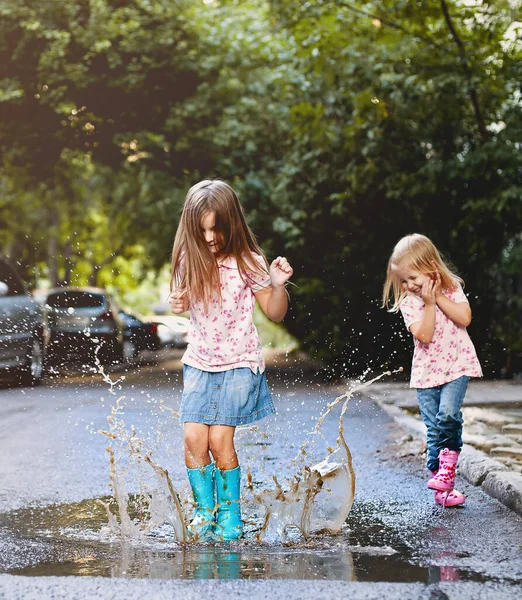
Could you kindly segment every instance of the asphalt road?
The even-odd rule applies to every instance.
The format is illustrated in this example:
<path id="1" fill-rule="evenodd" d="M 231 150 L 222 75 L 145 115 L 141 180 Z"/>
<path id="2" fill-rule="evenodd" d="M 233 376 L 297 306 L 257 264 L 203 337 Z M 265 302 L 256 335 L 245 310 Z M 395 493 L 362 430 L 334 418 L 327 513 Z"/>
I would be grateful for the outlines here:
<path id="1" fill-rule="evenodd" d="M 49 380 L 37 388 L 1 388 L 0 398 L 0 598 L 128 598 L 199 597 L 216 591 L 229 597 L 337 598 L 342 595 L 358 598 L 519 598 L 522 575 L 522 519 L 480 490 L 460 481 L 459 488 L 468 495 L 463 509 L 444 509 L 434 504 L 431 492 L 425 488 L 426 475 L 417 442 L 412 442 L 380 408 L 369 400 L 351 400 L 345 418 L 345 436 L 352 452 L 357 481 L 355 501 L 344 530 L 336 536 L 321 534 L 304 541 L 297 534 L 285 543 L 260 544 L 251 537 L 231 545 L 216 544 L 181 547 L 162 538 L 134 541 L 102 533 L 108 518 L 96 500 L 111 495 L 107 447 L 110 439 L 98 431 L 108 428 L 107 418 L 117 398 L 121 398 L 121 421 L 161 467 L 167 468 L 176 487 L 186 493 L 181 428 L 169 410 L 179 408 L 182 375 L 174 360 L 110 374 L 113 381 L 125 374 L 125 379 L 112 388 L 98 376 L 85 376 L 75 373 Z M 257 430 L 243 430 L 238 436 L 238 449 L 244 472 L 249 470 L 259 491 L 273 485 L 273 474 L 283 485 L 298 469 L 294 460 L 327 404 L 340 394 L 339 387 L 326 385 L 296 371 L 268 373 L 279 414 L 260 422 Z M 128 492 L 137 492 L 139 482 L 150 485 L 148 466 L 127 460 L 124 449 L 116 447 L 117 467 L 133 463 L 126 474 Z M 321 439 L 308 448 L 318 461 L 326 454 L 326 447 L 336 444 L 340 406 L 324 422 Z"/>

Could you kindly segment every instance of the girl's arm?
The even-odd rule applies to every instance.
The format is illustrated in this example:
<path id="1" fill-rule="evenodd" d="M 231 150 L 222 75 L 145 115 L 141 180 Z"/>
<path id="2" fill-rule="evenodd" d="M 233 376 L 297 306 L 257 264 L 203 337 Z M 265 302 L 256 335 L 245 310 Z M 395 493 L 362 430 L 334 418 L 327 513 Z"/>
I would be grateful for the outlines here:
<path id="1" fill-rule="evenodd" d="M 265 315 L 271 320 L 275 322 L 281 322 L 284 318 L 286 314 L 288 306 L 288 297 L 286 291 L 285 284 L 293 274 L 293 270 L 285 257 L 279 257 L 274 260 L 270 266 L 270 271 L 271 285 L 255 293 L 256 299 Z"/>
<path id="2" fill-rule="evenodd" d="M 440 293 L 437 298 L 437 304 L 447 317 L 453 321 L 458 326 L 466 327 L 471 323 L 472 317 L 471 308 L 467 302 L 461 302 L 457 303 L 451 300 L 446 296 L 444 294 Z"/>
<path id="3" fill-rule="evenodd" d="M 288 300 L 285 286 L 277 286 L 273 284 L 272 285 L 257 292 L 255 294 L 256 299 L 265 315 L 271 320 L 275 322 L 281 322 L 284 318 L 286 314 L 288 306 Z"/>
<path id="4" fill-rule="evenodd" d="M 470 305 L 466 302 L 455 302 L 451 300 L 443 294 L 440 288 L 441 284 L 441 279 L 439 271 L 435 269 L 435 280 L 438 288 L 436 302 L 438 306 L 448 318 L 452 320 L 457 326 L 467 327 L 471 322 L 472 315 Z"/>
<path id="5" fill-rule="evenodd" d="M 422 286 L 421 292 L 421 296 L 425 304 L 423 316 L 420 322 L 414 323 L 410 326 L 411 333 L 422 343 L 427 344 L 431 342 L 432 340 L 435 328 L 436 306 L 437 304 L 436 299 L 439 292 L 439 285 L 437 281 L 430 280 Z"/>
<path id="6" fill-rule="evenodd" d="M 435 327 L 435 304 L 431 305 L 426 304 L 422 320 L 411 325 L 410 328 L 411 333 L 422 343 L 427 344 L 431 342 Z"/>

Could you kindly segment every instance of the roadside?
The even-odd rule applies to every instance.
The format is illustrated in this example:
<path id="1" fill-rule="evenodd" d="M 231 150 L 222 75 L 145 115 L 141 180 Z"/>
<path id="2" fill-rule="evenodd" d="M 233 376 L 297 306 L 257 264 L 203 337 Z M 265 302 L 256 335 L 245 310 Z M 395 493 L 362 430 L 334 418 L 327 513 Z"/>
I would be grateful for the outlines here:
<path id="1" fill-rule="evenodd" d="M 458 473 L 475 486 L 480 486 L 490 496 L 497 499 L 516 513 L 522 516 L 522 384 L 508 380 L 492 381 L 470 381 L 467 395 L 462 410 L 464 419 L 463 438 L 464 446 L 459 460 Z M 416 399 L 416 391 L 408 387 L 408 383 L 391 381 L 375 383 L 365 390 L 363 396 L 375 401 L 409 433 L 410 439 L 425 442 L 425 427 L 420 416 Z M 418 448 L 419 460 L 424 461 L 424 442 Z"/>
<path id="2" fill-rule="evenodd" d="M 292 537 L 289 543 L 259 543 L 254 539 L 256 519 L 263 517 L 246 502 L 250 534 L 236 545 L 182 546 L 169 541 L 162 528 L 149 539 L 132 541 L 109 536 L 105 501 L 111 493 L 106 436 L 99 436 L 116 397 L 126 399 L 119 416 L 170 475 L 180 490 L 186 490 L 186 473 L 182 453 L 181 424 L 162 407 L 178 408 L 181 388 L 180 350 L 112 378 L 126 377 L 114 386 L 115 396 L 110 397 L 107 383 L 98 376 L 49 381 L 36 388 L 2 390 L 2 501 L 4 508 L 0 517 L 0 599 L 61 598 L 137 598 L 146 594 L 150 598 L 193 598 L 224 593 L 229 597 L 272 598 L 406 598 L 446 597 L 454 599 L 514 598 L 522 574 L 520 517 L 475 487 L 461 480 L 468 500 L 464 511 L 447 511 L 433 504 L 431 492 L 423 488 L 422 441 L 401 442 L 408 435 L 374 402 L 361 397 L 349 403 L 344 425 L 357 477 L 356 498 L 346 525 L 336 537 L 324 533 L 301 541 Z M 289 484 L 296 473 L 296 455 L 327 405 L 346 390 L 347 385 L 330 385 L 317 377 L 316 365 L 300 355 L 267 356 L 271 384 L 280 417 L 264 421 L 259 430 L 244 429 L 238 436 L 238 449 L 258 491 L 272 489 L 273 476 Z M 307 462 L 322 458 L 338 435 L 341 406 L 337 406 L 321 427 L 322 435 L 307 446 Z M 126 463 L 127 451 L 114 453 L 119 472 L 128 476 L 126 490 L 132 493 L 146 473 L 133 472 Z M 283 365 L 288 362 L 291 368 L 285 378 Z M 485 521 L 489 526 L 488 536 L 483 535 Z"/>

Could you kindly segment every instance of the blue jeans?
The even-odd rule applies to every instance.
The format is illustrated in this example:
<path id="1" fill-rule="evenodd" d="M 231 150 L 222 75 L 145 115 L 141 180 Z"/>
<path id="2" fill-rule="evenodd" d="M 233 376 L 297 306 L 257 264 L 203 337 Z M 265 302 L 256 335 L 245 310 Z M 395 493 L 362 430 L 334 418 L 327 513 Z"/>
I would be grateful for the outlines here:
<path id="1" fill-rule="evenodd" d="M 460 451 L 462 447 L 462 426 L 463 422 L 461 408 L 466 393 L 469 377 L 462 376 L 455 380 L 437 387 L 417 389 L 417 395 L 420 411 L 427 430 L 427 449 L 428 453 L 427 468 L 432 471 L 437 471 L 439 467 L 439 452 L 445 448 L 452 450 Z"/>

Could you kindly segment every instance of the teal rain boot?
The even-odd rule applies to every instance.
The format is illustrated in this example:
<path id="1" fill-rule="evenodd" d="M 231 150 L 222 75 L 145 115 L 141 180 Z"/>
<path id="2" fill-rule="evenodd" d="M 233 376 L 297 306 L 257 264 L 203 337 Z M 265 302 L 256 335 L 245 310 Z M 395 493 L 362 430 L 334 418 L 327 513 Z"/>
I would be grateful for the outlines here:
<path id="1" fill-rule="evenodd" d="M 217 514 L 217 522 L 216 533 L 218 538 L 222 540 L 227 541 L 238 539 L 243 534 L 243 525 L 241 520 L 240 501 L 240 466 L 230 470 L 223 470 L 217 469 L 215 474 L 216 482 L 217 504 L 218 509 Z"/>
<path id="2" fill-rule="evenodd" d="M 188 529 L 190 534 L 199 540 L 212 539 L 215 522 L 214 509 L 215 511 L 215 476 L 216 470 L 214 462 L 202 468 L 186 469 L 196 505 L 195 515 Z"/>

